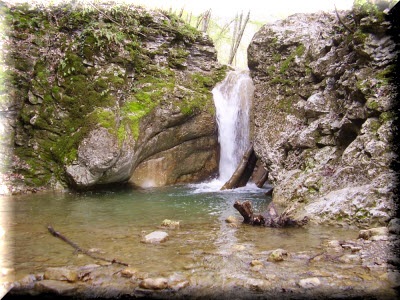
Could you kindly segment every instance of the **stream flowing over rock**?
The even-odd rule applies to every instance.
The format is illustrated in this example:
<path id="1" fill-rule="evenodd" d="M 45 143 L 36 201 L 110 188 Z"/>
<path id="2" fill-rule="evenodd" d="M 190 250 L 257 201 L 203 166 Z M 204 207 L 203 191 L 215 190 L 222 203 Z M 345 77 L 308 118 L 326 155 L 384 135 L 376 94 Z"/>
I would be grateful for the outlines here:
<path id="1" fill-rule="evenodd" d="M 218 172 L 218 138 L 211 89 L 225 77 L 226 68 L 218 63 L 214 46 L 207 36 L 179 20 L 177 16 L 161 11 L 151 11 L 128 5 L 110 6 L 104 5 L 81 7 L 77 4 L 65 4 L 60 6 L 31 7 L 27 4 L 13 5 L 2 5 L 2 20 L 5 30 L 3 47 L 4 73 L 4 89 L 8 92 L 0 104 L 3 110 L 1 131 L 13 133 L 2 139 L 10 147 L 1 147 L 5 159 L 1 166 L 4 179 L 9 183 L 8 192 L 17 193 L 25 188 L 70 186 L 81 190 L 103 185 L 130 181 L 137 186 L 158 186 L 203 180 Z"/>
<path id="2" fill-rule="evenodd" d="M 383 224 L 389 220 L 393 211 L 393 189 L 395 185 L 395 173 L 389 167 L 395 156 L 391 146 L 394 115 L 392 99 L 394 92 L 388 78 L 393 67 L 393 60 L 396 56 L 395 45 L 387 33 L 390 23 L 384 20 L 384 13 L 364 14 L 360 11 L 352 13 L 341 11 L 340 18 L 351 30 L 345 28 L 334 13 L 297 14 L 272 24 L 264 25 L 253 38 L 248 50 L 249 66 L 255 87 L 253 111 L 254 150 L 269 172 L 269 180 L 274 184 L 273 201 L 285 207 L 295 217 L 309 216 L 313 222 L 352 223 L 358 225 Z"/>

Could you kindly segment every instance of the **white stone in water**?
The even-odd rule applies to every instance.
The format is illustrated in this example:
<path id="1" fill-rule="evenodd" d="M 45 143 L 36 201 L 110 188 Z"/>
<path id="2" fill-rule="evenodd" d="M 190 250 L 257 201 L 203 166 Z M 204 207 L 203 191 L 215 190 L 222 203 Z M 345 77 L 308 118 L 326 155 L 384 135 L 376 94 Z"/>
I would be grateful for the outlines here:
<path id="1" fill-rule="evenodd" d="M 300 287 L 305 288 L 311 288 L 319 286 L 321 284 L 320 280 L 316 277 L 311 277 L 313 278 L 308 278 L 300 280 L 298 284 L 299 284 Z"/>
<path id="2" fill-rule="evenodd" d="M 168 239 L 168 234 L 167 232 L 159 231 L 155 231 L 151 233 L 146 235 L 143 239 L 142 242 L 147 243 L 160 243 L 166 241 L 167 237 Z"/>
<path id="3" fill-rule="evenodd" d="M 238 222 L 236 217 L 232 216 L 228 216 L 225 221 L 227 223 L 234 223 Z"/>
<path id="4" fill-rule="evenodd" d="M 140 282 L 139 286 L 142 288 L 147 289 L 149 289 L 158 290 L 167 288 L 168 284 L 168 279 L 159 277 L 161 278 L 147 278 Z"/>
<path id="5" fill-rule="evenodd" d="M 78 279 L 78 273 L 74 270 L 69 269 L 65 267 L 51 267 L 46 269 L 44 275 L 44 279 L 53 280 L 65 281 L 72 282 L 76 282 Z"/>
<path id="6" fill-rule="evenodd" d="M 127 268 L 121 271 L 121 275 L 122 277 L 131 278 L 137 273 L 137 269 Z"/>

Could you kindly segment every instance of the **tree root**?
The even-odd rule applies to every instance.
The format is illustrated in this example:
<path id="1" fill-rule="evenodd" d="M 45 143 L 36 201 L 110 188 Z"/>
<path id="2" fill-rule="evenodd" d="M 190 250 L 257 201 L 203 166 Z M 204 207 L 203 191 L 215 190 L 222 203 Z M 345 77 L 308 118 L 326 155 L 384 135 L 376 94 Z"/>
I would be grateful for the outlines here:
<path id="1" fill-rule="evenodd" d="M 264 213 L 260 214 L 254 214 L 250 201 L 247 200 L 242 203 L 237 200 L 234 204 L 234 208 L 237 209 L 244 219 L 243 223 L 247 224 L 278 228 L 279 227 L 304 226 L 308 222 L 308 218 L 306 216 L 301 220 L 295 220 L 289 216 L 288 211 L 284 211 L 283 213 L 279 215 L 273 203 L 272 202 L 268 205 L 267 209 Z"/>

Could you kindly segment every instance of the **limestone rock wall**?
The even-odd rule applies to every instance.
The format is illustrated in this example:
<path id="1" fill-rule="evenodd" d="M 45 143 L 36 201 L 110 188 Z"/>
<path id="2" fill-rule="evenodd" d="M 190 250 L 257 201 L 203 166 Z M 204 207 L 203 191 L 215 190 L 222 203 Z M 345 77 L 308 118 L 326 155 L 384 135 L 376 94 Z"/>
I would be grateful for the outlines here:
<path id="1" fill-rule="evenodd" d="M 295 217 L 309 216 L 315 222 L 365 225 L 386 222 L 393 212 L 393 188 L 395 184 L 395 176 L 389 165 L 395 156 L 391 148 L 393 119 L 393 88 L 390 84 L 389 77 L 396 51 L 394 43 L 386 32 L 390 25 L 384 18 L 384 13 L 369 14 L 356 12 L 340 12 L 341 19 L 351 31 L 345 28 L 339 21 L 335 13 L 298 14 L 281 21 L 263 26 L 253 39 L 248 50 L 249 66 L 255 86 L 253 133 L 255 151 L 269 171 L 269 179 L 274 184 L 273 201 L 288 209 Z"/>
<path id="2" fill-rule="evenodd" d="M 80 189 L 91 188 L 101 185 L 129 181 L 135 169 L 149 161 L 161 159 L 169 179 L 162 184 L 195 181 L 209 177 L 217 171 L 218 142 L 211 88 L 225 76 L 225 68 L 218 64 L 214 47 L 210 39 L 166 12 L 147 11 L 142 8 L 124 5 L 108 7 L 103 5 L 81 7 L 68 4 L 55 7 L 30 7 L 26 4 L 16 5 L 4 5 L 1 9 L 4 32 L 3 57 L 5 67 L 2 71 L 5 92 L 1 103 L 8 116 L 4 122 L 11 133 L 7 141 L 11 141 L 11 148 L 4 147 L 2 151 L 9 158 L 6 162 L 8 170 L 3 177 L 9 182 L 9 192 L 15 193 L 28 187 L 34 189 L 44 186 L 68 186 Z M 157 174 L 160 170 L 151 168 L 150 173 Z"/>

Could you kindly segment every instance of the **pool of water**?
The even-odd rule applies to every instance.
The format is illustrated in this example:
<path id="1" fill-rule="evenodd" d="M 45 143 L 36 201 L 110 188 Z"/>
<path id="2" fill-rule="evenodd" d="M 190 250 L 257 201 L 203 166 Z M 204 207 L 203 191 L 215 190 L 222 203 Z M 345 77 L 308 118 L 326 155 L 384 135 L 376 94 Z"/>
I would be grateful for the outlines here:
<path id="1" fill-rule="evenodd" d="M 322 241 L 328 239 L 353 239 L 357 237 L 357 231 L 339 228 L 308 226 L 304 228 L 292 228 L 278 229 L 248 226 L 243 224 L 235 228 L 230 226 L 224 220 L 232 214 L 242 221 L 241 215 L 232 207 L 236 200 L 251 200 L 255 211 L 263 211 L 271 200 L 265 195 L 266 189 L 259 189 L 252 185 L 232 191 L 218 191 L 219 183 L 213 183 L 138 190 L 126 189 L 118 191 L 105 191 L 78 193 L 63 193 L 51 192 L 1 198 L 1 206 L 2 227 L 5 232 L 1 241 L 5 252 L 2 257 L 1 266 L 14 270 L 9 274 L 17 281 L 27 274 L 42 272 L 48 267 L 91 264 L 97 261 L 84 255 L 75 253 L 71 246 L 49 234 L 47 227 L 50 223 L 54 228 L 84 249 L 95 249 L 97 255 L 125 262 L 139 270 L 153 274 L 167 274 L 173 272 L 200 273 L 204 276 L 214 274 L 234 274 L 240 275 L 243 270 L 249 271 L 249 260 L 262 256 L 265 251 L 282 248 L 290 252 L 298 252 L 318 249 Z M 148 244 L 140 243 L 143 235 L 159 229 L 163 219 L 178 220 L 181 225 L 179 229 L 167 229 L 170 238 L 162 244 Z"/>

